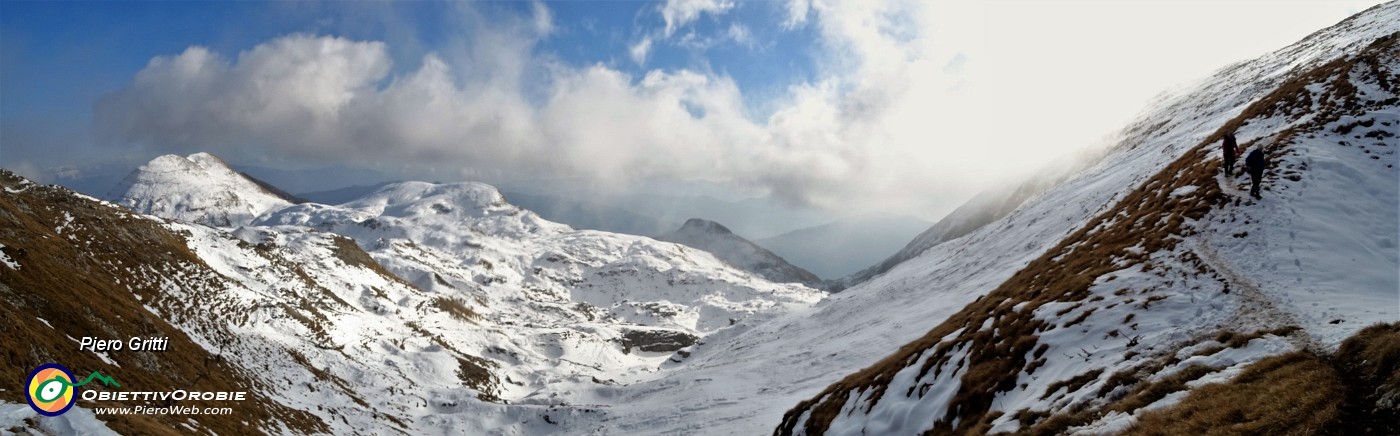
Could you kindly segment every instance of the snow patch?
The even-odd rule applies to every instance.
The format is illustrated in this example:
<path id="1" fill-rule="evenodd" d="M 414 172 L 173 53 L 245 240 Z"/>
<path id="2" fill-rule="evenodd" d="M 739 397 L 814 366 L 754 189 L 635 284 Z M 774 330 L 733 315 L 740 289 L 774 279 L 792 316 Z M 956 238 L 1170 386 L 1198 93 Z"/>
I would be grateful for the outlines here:
<path id="1" fill-rule="evenodd" d="M 1175 189 L 1169 193 L 1169 196 L 1174 198 L 1190 194 L 1195 192 L 1198 188 L 1198 186 L 1192 185 L 1187 185 Z"/>
<path id="2" fill-rule="evenodd" d="M 6 247 L 2 244 L 0 244 L 0 263 L 11 269 L 16 270 L 20 270 L 20 264 L 16 261 L 8 256 L 8 255 L 2 251 Z"/>
<path id="3" fill-rule="evenodd" d="M 63 414 L 55 417 L 42 417 L 27 404 L 19 404 L 0 401 L 0 426 L 7 434 L 12 429 L 31 429 L 38 430 L 44 434 L 65 434 L 96 435 L 101 436 L 110 435 L 115 436 L 120 435 L 107 427 L 105 423 L 96 418 L 95 414 L 89 410 L 76 405 Z M 36 423 L 38 427 L 31 427 L 30 421 Z"/>

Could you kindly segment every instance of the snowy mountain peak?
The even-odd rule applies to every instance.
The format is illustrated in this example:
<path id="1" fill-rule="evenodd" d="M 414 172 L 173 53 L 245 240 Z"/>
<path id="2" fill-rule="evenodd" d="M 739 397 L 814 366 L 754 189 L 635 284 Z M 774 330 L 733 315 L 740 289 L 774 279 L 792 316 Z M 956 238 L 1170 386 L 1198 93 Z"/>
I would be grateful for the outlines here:
<path id="1" fill-rule="evenodd" d="M 484 236 L 514 238 L 553 234 L 569 230 L 567 226 L 544 220 L 535 214 L 508 203 L 503 195 L 493 186 L 476 182 L 434 183 L 407 181 L 387 184 L 365 196 L 336 206 L 308 203 L 274 210 L 252 221 L 256 225 L 278 225 L 311 226 L 324 230 L 334 230 L 345 235 L 372 241 L 382 238 L 403 238 L 420 241 L 452 250 L 459 244 L 470 244 Z"/>
<path id="2" fill-rule="evenodd" d="M 122 180 L 114 190 L 114 201 L 141 213 L 221 227 L 245 225 L 258 215 L 290 205 L 288 199 L 266 189 L 257 182 L 231 168 L 221 159 L 209 153 L 196 153 L 186 157 L 171 155 L 160 156 L 143 165 Z"/>
<path id="3" fill-rule="evenodd" d="M 716 222 L 699 218 L 692 218 L 687 220 L 677 232 L 678 233 L 713 234 L 720 235 L 733 235 L 732 231 L 723 225 Z"/>
<path id="4" fill-rule="evenodd" d="M 387 184 L 376 191 L 360 199 L 349 202 L 345 206 L 360 209 L 372 209 L 382 215 L 403 217 L 414 216 L 452 215 L 479 216 L 492 210 L 513 209 L 495 187 L 486 184 L 474 182 L 463 182 L 440 184 L 412 181 Z"/>
<path id="5" fill-rule="evenodd" d="M 227 163 L 218 157 L 206 152 L 199 152 L 187 156 L 185 159 L 198 165 L 205 168 L 214 168 L 221 167 L 227 169 L 228 167 Z M 170 157 L 175 155 L 166 155 Z"/>
<path id="6" fill-rule="evenodd" d="M 656 237 L 660 240 L 677 243 L 710 252 L 717 258 L 735 267 L 749 271 L 771 281 L 782 283 L 802 283 L 810 285 L 818 285 L 822 280 L 810 272 L 791 264 L 776 254 L 730 231 L 727 227 L 715 222 L 698 218 L 691 218 L 681 227 L 673 232 Z"/>

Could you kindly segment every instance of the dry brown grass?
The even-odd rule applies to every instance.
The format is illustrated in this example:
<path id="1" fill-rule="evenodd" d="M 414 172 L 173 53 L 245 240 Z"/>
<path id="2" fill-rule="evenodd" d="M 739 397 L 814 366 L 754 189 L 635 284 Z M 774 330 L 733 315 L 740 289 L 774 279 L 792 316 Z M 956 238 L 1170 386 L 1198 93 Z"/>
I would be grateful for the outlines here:
<path id="1" fill-rule="evenodd" d="M 1254 339 L 1260 338 L 1266 335 L 1273 335 L 1281 337 L 1289 336 L 1302 328 L 1298 326 L 1284 326 L 1275 329 L 1259 330 L 1246 334 L 1230 330 L 1221 331 L 1215 336 L 1215 341 L 1219 342 L 1227 348 L 1239 348 L 1244 346 Z"/>
<path id="2" fill-rule="evenodd" d="M 1178 403 L 1167 408 L 1141 414 L 1138 423 L 1126 433 L 1153 435 L 1202 434 L 1242 435 L 1247 434 L 1400 434 L 1400 422 L 1396 407 L 1388 406 L 1382 398 L 1400 398 L 1400 323 L 1368 327 L 1345 341 L 1332 358 L 1328 358 L 1301 351 L 1270 357 L 1250 365 L 1238 376 L 1227 382 L 1207 385 L 1194 390 Z M 1192 366 L 1154 382 L 1143 382 L 1142 377 L 1158 372 L 1173 359 L 1165 359 L 1113 374 L 1098 395 L 1104 397 L 1121 386 L 1135 386 L 1132 391 L 1100 408 L 1075 407 L 1056 413 L 1021 411 L 1016 416 L 1023 426 L 1020 433 L 1045 435 L 1062 433 L 1072 427 L 1088 424 L 1110 412 L 1131 413 L 1172 393 L 1186 389 L 1186 383 L 1215 371 L 1203 366 Z M 1249 340 L 1266 334 L 1285 335 L 1292 333 L 1297 327 L 1283 328 L 1246 334 L 1223 332 L 1215 339 L 1232 347 L 1245 346 Z"/>
<path id="3" fill-rule="evenodd" d="M 1306 352 L 1296 352 L 1265 359 L 1251 365 L 1239 376 L 1227 383 L 1211 384 L 1195 389 L 1177 404 L 1166 409 L 1144 413 L 1128 434 L 1155 435 L 1205 434 L 1236 434 L 1241 435 L 1264 434 L 1290 434 L 1307 435 L 1319 433 L 1339 416 L 1340 399 L 1344 390 L 1331 366 L 1318 357 Z"/>
<path id="4" fill-rule="evenodd" d="M 415 285 L 386 270 L 356 243 L 349 238 L 338 235 L 331 235 L 333 255 L 348 265 L 359 266 L 370 270 L 392 281 L 398 282 L 409 288 L 418 289 Z"/>
<path id="5" fill-rule="evenodd" d="M 1097 379 L 1103 373 L 1103 369 L 1097 369 L 1092 371 L 1081 374 L 1070 379 L 1060 381 L 1050 384 L 1042 397 L 1042 400 L 1047 399 L 1061 388 L 1066 388 L 1066 395 L 1079 390 L 1085 385 Z"/>
<path id="6" fill-rule="evenodd" d="M 481 316 L 456 298 L 444 297 L 435 298 L 435 304 L 440 310 L 461 321 L 471 323 L 475 323 Z"/>
<path id="7" fill-rule="evenodd" d="M 493 362 L 476 356 L 462 354 L 457 357 L 459 364 L 457 375 L 464 385 L 475 389 L 478 393 L 478 399 L 489 402 L 500 402 L 501 400 L 495 393 L 499 388 L 499 380 L 496 375 L 492 373 L 490 369 L 499 366 Z"/>
<path id="8" fill-rule="evenodd" d="M 1376 407 L 1378 399 L 1389 393 L 1400 398 L 1400 334 L 1400 324 L 1372 326 L 1344 342 L 1332 361 L 1302 351 L 1265 359 L 1250 366 L 1234 380 L 1197 389 L 1176 405 L 1144 415 L 1143 422 L 1131 432 L 1141 434 L 1394 434 L 1398 423 L 1394 408 Z M 1173 356 L 1164 356 L 1110 375 L 1096 395 L 1110 402 L 1097 408 L 1081 404 L 1053 413 L 1022 410 L 1015 415 L 1023 427 L 1018 433 L 1042 435 L 1061 434 L 1070 428 L 1088 424 L 1111 412 L 1132 413 L 1173 393 L 1188 389 L 1186 384 L 1216 370 L 1196 364 L 1179 370 L 1175 374 L 1153 381 L 1147 379 L 1179 361 Z M 1206 349 L 1194 355 L 1209 355 L 1224 349 L 1246 346 L 1250 340 L 1269 334 L 1286 336 L 1299 329 L 1295 325 L 1245 334 L 1229 331 L 1220 332 L 1213 339 L 1225 345 Z M 1083 380 L 1078 378 L 1053 384 L 1042 400 L 1062 386 Z M 1350 378 L 1347 368 L 1362 368 Z M 1133 388 L 1125 393 L 1112 395 L 1125 386 Z"/>
<path id="9" fill-rule="evenodd" d="M 1131 412 L 1151 404 L 1172 393 L 1187 389 L 1186 383 L 1196 380 L 1216 370 L 1203 365 L 1191 365 L 1179 370 L 1170 376 L 1148 383 L 1142 383 L 1133 391 L 1109 407 L 1108 411 Z"/>
<path id="10" fill-rule="evenodd" d="M 274 421 L 284 423 L 292 432 L 327 432 L 327 426 L 312 414 L 280 405 L 260 393 L 256 380 L 196 343 L 166 320 L 204 316 L 187 302 L 169 298 L 155 282 L 143 278 L 138 268 L 170 266 L 193 272 L 177 279 L 192 290 L 212 290 L 199 298 L 218 300 L 221 279 L 185 245 L 182 237 L 149 220 L 133 216 L 120 209 L 77 197 L 67 190 L 32 185 L 21 193 L 0 193 L 0 240 L 7 255 L 22 264 L 18 271 L 0 266 L 0 319 L 7 320 L 0 324 L 0 362 L 0 390 L 19 392 L 30 370 L 43 363 L 58 362 L 79 373 L 98 371 L 113 377 L 125 388 L 147 390 L 185 389 L 193 391 L 249 391 L 250 400 L 239 403 L 233 415 L 98 415 L 111 429 L 124 434 L 188 434 L 182 423 L 193 418 L 197 433 L 239 434 L 275 427 Z M 93 353 L 79 350 L 66 336 L 126 339 L 135 336 L 168 336 L 170 350 L 153 359 L 147 353 L 129 352 L 110 353 L 117 366 L 104 362 Z M 0 185 L 17 188 L 23 180 L 7 171 L 0 171 Z M 63 221 L 63 212 L 73 215 L 73 225 L 60 236 L 53 225 Z M 216 344 L 227 340 L 226 332 L 210 331 L 203 333 Z M 85 402 L 83 407 L 130 406 L 116 403 Z M 55 328 L 39 323 L 36 318 L 48 320 Z M 147 304 L 161 313 L 147 312 Z M 68 239 L 70 233 L 81 243 Z"/>
<path id="11" fill-rule="evenodd" d="M 1400 322 L 1370 326 L 1343 342 L 1334 355 L 1332 362 L 1347 387 L 1347 400 L 1344 406 L 1340 427 L 1346 430 L 1336 433 L 1363 434 L 1400 434 Z"/>
<path id="12" fill-rule="evenodd" d="M 1161 369 L 1160 365 L 1148 364 L 1138 368 L 1113 374 L 1104 387 L 1100 389 L 1098 396 L 1102 397 L 1120 386 L 1136 386 L 1131 392 L 1104 407 L 1090 407 L 1088 403 L 1077 403 L 1068 409 L 1052 413 L 1023 411 L 1018 416 L 1023 427 L 1018 434 L 1047 435 L 1062 434 L 1070 428 L 1087 424 L 1112 411 L 1129 412 L 1150 404 L 1172 393 L 1186 389 L 1186 383 L 1197 379 L 1214 371 L 1208 367 L 1195 365 L 1184 368 L 1172 375 L 1152 382 L 1145 382 L 1139 377 L 1145 377 Z"/>
<path id="13" fill-rule="evenodd" d="M 1393 392 L 1400 389 L 1400 323 L 1379 324 L 1368 327 L 1342 343 L 1335 355 L 1339 364 L 1351 367 L 1355 374 L 1367 380 L 1371 380 Z"/>

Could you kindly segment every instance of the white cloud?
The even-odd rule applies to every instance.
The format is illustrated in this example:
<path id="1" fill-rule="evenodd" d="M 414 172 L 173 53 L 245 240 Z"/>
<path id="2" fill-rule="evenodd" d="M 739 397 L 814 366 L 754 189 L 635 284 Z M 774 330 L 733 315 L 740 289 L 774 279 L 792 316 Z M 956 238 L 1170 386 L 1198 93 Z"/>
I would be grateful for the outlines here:
<path id="1" fill-rule="evenodd" d="M 381 43 L 296 35 L 261 44 L 231 61 L 196 46 L 179 55 L 154 59 L 127 88 L 104 99 L 97 107 L 97 118 L 113 139 L 147 144 L 162 151 L 208 150 L 225 154 L 263 153 L 318 162 L 351 163 L 384 160 L 421 165 L 458 166 L 466 173 L 501 172 L 580 177 L 620 184 L 641 177 L 659 176 L 729 180 L 734 173 L 710 171 L 739 164 L 725 161 L 761 148 L 762 128 L 742 116 L 742 98 L 732 81 L 687 71 L 653 72 L 638 80 L 600 64 L 578 69 L 559 67 L 550 79 L 547 94 L 541 103 L 529 103 L 522 88 L 496 86 L 507 81 L 479 77 L 461 84 L 449 64 L 434 54 L 425 58 L 418 70 L 399 77 L 388 77 L 389 59 Z M 747 162 L 731 172 L 758 171 Z"/>
<path id="2" fill-rule="evenodd" d="M 740 46 L 753 48 L 756 44 L 751 34 L 751 33 L 747 27 L 738 23 L 732 23 L 726 33 L 727 38 Z"/>
<path id="3" fill-rule="evenodd" d="M 96 111 L 106 131 L 127 139 L 162 145 L 198 146 L 205 142 L 220 143 L 244 140 L 250 136 L 295 137 L 302 143 L 329 146 L 324 141 L 339 134 L 345 112 L 355 98 L 372 89 L 389 71 L 390 61 L 383 43 L 358 42 L 337 38 L 292 35 L 263 44 L 241 54 L 234 63 L 202 47 L 191 47 L 174 57 L 157 57 L 138 73 L 128 88 L 99 102 Z"/>
<path id="4" fill-rule="evenodd" d="M 664 36 L 668 37 L 672 35 L 674 31 L 698 19 L 702 14 L 721 15 L 734 8 L 735 4 L 732 0 L 667 0 L 665 4 L 661 6 L 660 12 L 665 22 Z"/>
<path id="5" fill-rule="evenodd" d="M 9 169 L 19 176 L 24 177 L 38 183 L 50 183 L 50 172 L 42 170 L 39 166 L 28 160 L 22 160 L 15 162 L 8 162 L 5 169 Z"/>
<path id="6" fill-rule="evenodd" d="M 732 43 L 738 46 L 752 49 L 757 46 L 749 37 L 745 28 L 736 24 L 729 27 L 726 32 L 705 36 L 693 31 L 688 32 L 674 39 L 673 44 L 677 47 L 688 49 L 696 53 L 702 53 L 721 44 Z"/>
<path id="7" fill-rule="evenodd" d="M 269 41 L 229 59 L 196 46 L 176 56 L 155 58 L 126 88 L 105 98 L 96 108 L 96 117 L 111 139 L 145 144 L 162 151 L 208 150 L 228 155 L 263 154 L 320 163 L 393 162 L 411 166 L 459 169 L 459 174 L 483 177 L 502 174 L 581 178 L 617 186 L 651 178 L 703 180 L 768 191 L 794 201 L 828 207 L 886 207 L 928 215 L 930 210 L 951 208 L 979 178 L 974 123 L 977 103 L 970 93 L 950 93 L 957 79 L 942 72 L 951 57 L 889 31 L 890 9 L 821 5 L 815 14 L 841 65 L 829 68 L 818 82 L 793 87 L 766 120 L 746 117 L 744 96 L 730 78 L 692 71 L 651 71 L 638 79 L 604 65 L 569 67 L 531 53 L 538 28 L 529 22 L 476 35 L 450 54 L 429 54 L 418 69 L 395 76 L 385 44 L 297 34 Z M 632 47 L 634 61 L 645 60 L 649 38 Z M 729 37 L 742 40 L 747 30 L 730 26 Z"/>
<path id="8" fill-rule="evenodd" d="M 532 11 L 534 19 L 534 25 L 536 33 L 540 35 L 547 35 L 553 32 L 554 27 L 552 13 L 544 3 L 540 0 L 536 0 L 532 2 Z"/>
<path id="9" fill-rule="evenodd" d="M 619 186 L 650 178 L 712 181 L 747 189 L 766 190 L 793 201 L 853 211 L 876 209 L 936 218 L 990 182 L 1028 170 L 1113 130 L 1142 102 L 1110 99 L 1126 92 L 1115 86 L 1140 80 L 1142 74 L 1114 67 L 1114 62 L 1169 62 L 1168 42 L 1140 47 L 1128 39 L 1084 50 L 1072 44 L 1093 44 L 1093 40 L 1049 35 L 1047 30 L 1111 19 L 1090 13 L 1103 2 L 1093 2 L 1085 9 L 1019 9 L 997 3 L 814 0 L 802 3 L 799 23 L 814 26 L 820 51 L 814 81 L 794 85 L 773 101 L 759 103 L 772 111 L 764 120 L 746 116 L 747 99 L 729 77 L 693 71 L 652 71 L 637 78 L 605 65 L 568 66 L 534 50 L 542 32 L 537 10 L 531 20 L 493 27 L 483 19 L 477 33 L 424 58 L 420 68 L 395 76 L 386 44 L 298 34 L 266 42 L 230 59 L 200 47 L 152 60 L 127 87 L 98 103 L 94 116 L 111 138 L 168 151 L 208 150 L 226 154 L 261 154 L 319 162 L 357 163 L 383 161 L 419 168 L 450 168 L 473 179 L 495 175 L 574 177 Z M 670 3 L 667 34 L 705 13 L 723 13 L 733 6 L 729 2 Z M 643 64 L 653 49 L 653 34 L 628 47 L 632 61 Z M 1132 35 L 1130 23 L 1103 23 L 1115 35 Z M 730 26 L 727 37 L 743 41 L 746 28 Z M 997 26 L 1023 26 L 1036 31 L 1019 33 Z M 1074 21 L 1067 14 L 1088 14 Z"/>
<path id="10" fill-rule="evenodd" d="M 641 40 L 629 47 L 629 54 L 631 58 L 636 64 L 641 65 L 645 64 L 650 52 L 652 46 L 653 40 L 651 36 L 644 36 Z"/>
<path id="11" fill-rule="evenodd" d="M 798 27 L 806 23 L 811 5 L 811 0 L 789 0 L 786 5 L 787 16 L 782 24 L 783 28 L 790 29 Z"/>
<path id="12" fill-rule="evenodd" d="M 1201 2 L 1145 1 L 1121 2 L 1087 1 L 996 1 L 983 4 L 987 21 L 963 32 L 984 32 L 984 49 L 969 57 L 968 65 L 979 64 L 984 74 L 978 78 L 989 85 L 988 103 L 1018 124 L 1000 135 L 1003 144 L 1036 143 L 1052 151 L 1087 145 L 1130 122 L 1150 99 L 1168 89 L 1205 76 L 1227 64 L 1250 59 L 1284 47 L 1349 16 L 1348 9 L 1363 9 L 1372 2 L 1283 2 L 1267 4 L 1250 0 Z"/>
<path id="13" fill-rule="evenodd" d="M 716 16 L 724 15 L 736 7 L 734 0 L 669 0 L 656 10 L 662 17 L 665 23 L 664 28 L 647 31 L 642 39 L 629 46 L 629 55 L 636 64 L 642 65 L 658 44 L 669 44 L 673 46 L 686 49 L 700 55 L 716 46 L 727 43 L 733 43 L 740 47 L 754 49 L 760 46 L 753 38 L 749 28 L 738 22 L 733 22 L 712 32 L 691 28 L 677 36 L 676 33 L 705 14 Z"/>

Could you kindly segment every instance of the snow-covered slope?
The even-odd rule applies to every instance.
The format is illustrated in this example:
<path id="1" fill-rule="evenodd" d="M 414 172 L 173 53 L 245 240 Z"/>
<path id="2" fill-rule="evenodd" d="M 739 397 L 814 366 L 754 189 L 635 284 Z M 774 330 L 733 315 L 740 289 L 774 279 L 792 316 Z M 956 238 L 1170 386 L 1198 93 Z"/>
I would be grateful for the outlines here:
<path id="1" fill-rule="evenodd" d="M 716 222 L 695 218 L 687 220 L 678 230 L 657 236 L 658 240 L 677 243 L 709 252 L 729 264 L 754 273 L 770 281 L 781 283 L 801 283 L 814 286 L 820 283 L 821 279 L 812 273 L 791 264 L 781 257 L 768 250 L 733 233 L 726 227 Z"/>
<path id="2" fill-rule="evenodd" d="M 1027 201 L 1097 162 L 1102 156 L 1099 151 L 1090 151 L 1062 157 L 1018 184 L 994 187 L 980 193 L 914 237 L 893 254 L 863 269 L 831 281 L 829 285 L 830 290 L 837 291 L 865 282 L 878 275 L 886 273 L 899 264 L 914 258 L 937 245 L 966 235 L 1008 215 Z"/>
<path id="3" fill-rule="evenodd" d="M 1184 96 L 1163 100 L 1101 165 L 1019 209 L 1002 222 L 987 226 L 1014 240 L 1027 241 L 1017 224 L 1043 228 L 1084 219 L 1072 209 L 1021 220 L 1070 188 L 1079 202 L 1096 197 L 1109 200 L 1047 251 L 1029 242 L 1025 248 L 1036 254 L 1013 275 L 963 296 L 936 300 L 955 307 L 893 353 L 814 394 L 785 415 L 777 433 L 819 433 L 1115 432 L 1127 429 L 1152 410 L 1170 409 L 1194 389 L 1231 380 L 1257 363 L 1298 349 L 1328 354 L 1349 336 L 1371 323 L 1400 321 L 1397 234 L 1397 128 L 1400 124 L 1400 52 L 1395 24 L 1400 21 L 1400 3 L 1394 2 L 1367 11 L 1273 54 L 1229 67 Z M 1245 178 L 1219 174 L 1219 138 L 1234 129 L 1246 148 L 1263 147 L 1271 161 L 1262 201 L 1247 199 Z M 937 248 L 851 293 L 877 291 L 891 281 L 925 275 L 913 268 L 939 255 Z M 930 297 L 946 294 L 941 282 L 892 285 Z"/>
<path id="4" fill-rule="evenodd" d="M 834 384 L 847 375 L 856 378 L 889 373 L 862 371 L 901 347 L 921 354 L 925 349 L 914 342 L 941 325 L 962 325 L 950 319 L 978 300 L 997 305 L 988 294 L 997 288 L 1025 289 L 1007 281 L 1036 261 L 1053 263 L 1055 256 L 1046 254 L 1108 212 L 1114 213 L 1136 191 L 1198 145 L 1215 141 L 1222 127 L 1293 77 L 1347 54 L 1357 54 L 1376 39 L 1393 31 L 1398 5 L 1394 2 L 1312 35 L 1309 39 L 1254 60 L 1227 67 L 1211 77 L 1160 98 L 1121 134 L 1121 140 L 1098 163 L 1031 198 L 1011 213 L 960 238 L 937 245 L 858 286 L 833 295 L 810 310 L 798 312 L 721 337 L 715 335 L 694 350 L 686 365 L 659 379 L 591 394 L 592 402 L 613 404 L 595 423 L 570 429 L 576 432 L 644 434 L 699 432 L 733 434 L 767 433 L 782 422 L 787 430 L 805 429 L 814 420 L 809 411 L 827 405 L 850 417 L 850 431 L 916 433 L 940 420 L 951 398 L 963 396 L 960 379 L 973 358 L 982 372 L 987 361 L 1014 362 L 1020 358 L 1009 346 L 1018 342 L 989 334 L 980 342 L 946 350 L 949 364 L 927 385 L 886 387 L 884 405 L 865 410 L 874 391 L 851 391 Z M 1083 364 L 1078 341 L 1089 347 L 1112 341 L 1121 348 L 1138 336 L 1139 354 L 1153 347 L 1162 355 L 1179 349 L 1177 341 L 1206 334 L 1220 318 L 1204 316 L 1207 309 L 1228 315 L 1245 306 L 1238 292 L 1223 294 L 1200 278 L 1185 287 L 1202 286 L 1199 295 L 1160 293 L 1138 289 L 1119 297 L 1110 288 L 1102 306 L 1117 303 L 1114 310 L 1145 306 L 1160 314 L 1133 334 L 1120 311 L 1111 319 L 1104 307 L 1077 324 L 1056 330 L 1065 336 L 1050 344 L 1042 355 L 1064 368 L 1095 369 Z M 958 334 L 980 332 L 1028 306 L 995 307 Z M 1024 381 L 1037 398 L 1052 383 L 1074 376 L 1038 371 Z M 1279 125 L 1253 122 L 1239 136 L 1245 143 L 1286 130 Z M 1007 408 L 997 396 L 980 396 L 985 400 L 965 407 L 969 416 Z M 1247 346 L 1252 350 L 1293 346 L 1289 339 L 1265 338 Z M 1157 277 L 1155 270 L 1130 276 L 1124 270 L 1111 284 L 1124 284 Z M 1056 318 L 1056 325 L 1066 324 L 1088 311 L 1084 305 Z M 1375 213 L 1396 209 L 1394 198 L 1370 205 Z M 1085 347 L 1096 358 L 1123 360 L 1123 355 Z M 1074 305 L 1058 303 L 1036 313 L 1053 315 Z M 1063 276 L 1096 282 L 1091 270 Z M 797 409 L 783 422 L 784 411 L 804 400 L 814 400 Z M 1174 290 L 1186 282 L 1169 277 L 1157 286 L 1160 291 L 1170 280 Z M 1033 349 L 1026 354 L 1033 362 L 1040 342 L 1028 340 Z M 921 365 L 899 377 L 916 378 Z M 1255 333 L 1251 326 L 1240 326 L 1241 336 Z M 1156 246 L 1128 250 L 1152 254 Z M 1005 384 L 1020 388 L 1013 373 Z M 1194 161 L 1217 162 L 1197 153 Z M 1093 322 L 1094 328 L 1084 333 L 1082 324 Z M 909 394 L 919 400 L 894 401 Z M 1376 307 L 1396 308 L 1394 301 Z"/>
<path id="5" fill-rule="evenodd" d="M 109 428 L 90 411 L 80 408 L 75 408 L 64 414 L 57 417 L 42 417 L 27 404 L 0 401 L 0 423 L 5 423 L 4 434 L 56 434 L 77 434 L 95 436 L 115 436 L 120 434 Z"/>
<path id="6" fill-rule="evenodd" d="M 171 155 L 161 156 L 136 169 L 113 189 L 111 200 L 141 213 L 215 226 L 228 227 L 246 224 L 262 213 L 290 205 L 289 200 L 267 190 L 254 181 L 233 170 L 220 159 L 207 153 L 198 153 L 185 157 Z"/>
<path id="7" fill-rule="evenodd" d="M 724 264 L 704 251 L 636 236 L 577 230 L 542 219 L 533 213 L 508 204 L 492 186 L 476 183 L 431 184 L 420 182 L 393 183 L 364 198 L 337 206 L 305 204 L 288 207 L 259 219 L 255 224 L 275 228 L 313 228 L 353 237 L 390 270 L 425 289 L 497 287 L 504 291 L 532 290 L 556 303 L 582 303 L 611 317 L 645 324 L 681 327 L 692 333 L 708 332 L 774 306 L 789 303 L 810 304 L 820 298 L 820 293 L 799 285 L 775 285 Z"/>
<path id="8" fill-rule="evenodd" d="M 775 285 L 729 267 L 703 251 L 640 237 L 570 229 L 510 205 L 491 186 L 473 183 L 439 184 L 405 182 L 388 185 L 367 197 L 338 206 L 307 204 L 288 207 L 257 221 L 259 228 L 276 233 L 311 228 L 351 236 L 388 270 L 426 291 L 459 299 L 496 334 L 454 330 L 442 333 L 457 349 L 474 350 L 495 363 L 492 373 L 501 380 L 492 394 L 514 404 L 572 404 L 571 396 L 594 385 L 650 378 L 658 366 L 684 360 L 686 346 L 736 322 L 809 305 L 820 298 L 821 293 L 801 286 Z"/>

